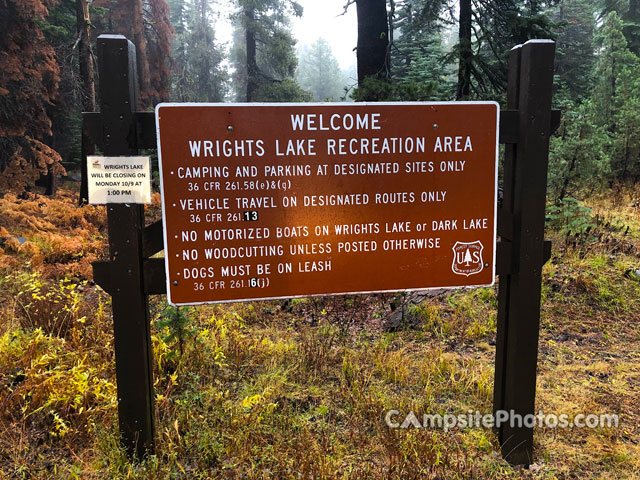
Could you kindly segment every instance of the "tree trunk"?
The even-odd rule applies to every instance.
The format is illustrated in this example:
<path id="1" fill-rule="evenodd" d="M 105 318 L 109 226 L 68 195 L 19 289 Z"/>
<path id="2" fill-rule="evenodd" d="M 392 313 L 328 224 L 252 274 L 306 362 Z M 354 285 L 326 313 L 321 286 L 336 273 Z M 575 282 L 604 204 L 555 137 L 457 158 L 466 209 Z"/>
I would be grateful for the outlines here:
<path id="1" fill-rule="evenodd" d="M 365 78 L 372 77 L 387 80 L 390 76 L 388 52 L 389 40 L 389 30 L 386 6 L 386 0 L 356 0 L 358 29 L 357 54 L 358 85 L 362 86 Z"/>
<path id="2" fill-rule="evenodd" d="M 459 60 L 458 81 L 456 95 L 456 100 L 463 100 L 468 98 L 470 94 L 471 74 L 472 48 L 471 38 L 472 32 L 472 9 L 471 0 L 460 0 L 459 23 Z"/>
<path id="3" fill-rule="evenodd" d="M 625 152 L 623 158 L 623 168 L 622 173 L 620 179 L 624 182 L 626 179 L 628 173 L 630 156 L 629 139 L 629 135 L 627 130 L 627 134 L 625 136 Z"/>
<path id="4" fill-rule="evenodd" d="M 199 101 L 211 101 L 210 84 L 211 86 L 210 75 L 211 69 L 208 55 L 205 55 L 200 66 L 199 79 L 199 86 L 198 90 L 200 90 Z M 199 35 L 200 39 L 200 47 L 206 50 L 211 44 L 208 37 L 208 0 L 200 0 L 200 31 Z"/>
<path id="5" fill-rule="evenodd" d="M 387 74 L 390 79 L 392 74 L 391 65 L 391 49 L 393 48 L 394 40 L 394 27 L 395 5 L 395 0 L 389 0 L 388 25 L 389 39 L 387 49 L 387 55 L 385 60 L 387 67 Z"/>
<path id="6" fill-rule="evenodd" d="M 627 40 L 629 50 L 631 50 L 635 55 L 640 56 L 640 0 L 629 0 L 629 8 L 627 12 L 623 17 L 625 25 L 623 27 L 623 32 Z"/>
<path id="7" fill-rule="evenodd" d="M 612 133 L 616 133 L 616 123 L 615 119 L 616 111 L 616 63 L 615 56 L 612 55 L 611 66 L 611 92 L 609 101 L 610 103 L 610 130 Z M 614 52 L 614 47 L 612 44 L 611 48 L 611 52 Z"/>
<path id="8" fill-rule="evenodd" d="M 133 0 L 132 5 L 132 19 L 133 41 L 136 46 L 137 68 L 140 81 L 140 98 L 141 108 L 147 108 L 153 106 L 150 96 L 151 88 L 149 64 L 147 56 L 146 41 L 144 33 L 144 19 L 143 0 Z"/>
<path id="9" fill-rule="evenodd" d="M 251 102 L 255 100 L 255 96 L 258 86 L 258 77 L 259 73 L 257 63 L 256 40 L 254 25 L 255 17 L 253 9 L 248 8 L 244 11 L 245 19 L 245 31 L 246 51 L 247 73 L 247 84 L 246 101 Z"/>
<path id="10" fill-rule="evenodd" d="M 563 181 L 562 187 L 557 201 L 562 202 L 565 196 L 566 196 L 571 177 L 575 169 L 577 162 L 579 150 L 579 147 L 577 147 L 571 159 L 567 173 Z"/>
<path id="11" fill-rule="evenodd" d="M 91 24 L 90 20 L 88 0 L 76 0 L 76 28 L 78 39 L 79 65 L 80 76 L 82 84 L 82 110 L 85 112 L 95 112 L 96 108 L 93 58 L 91 46 L 90 33 Z M 81 173 L 82 179 L 79 200 L 79 205 L 87 204 L 88 198 L 87 156 L 95 154 L 95 145 L 88 133 L 83 128 L 81 139 Z M 55 189 L 55 185 L 52 185 L 52 189 Z"/>
<path id="12" fill-rule="evenodd" d="M 94 73 L 90 34 L 91 23 L 90 21 L 88 0 L 76 0 L 76 27 L 78 39 L 79 63 L 80 76 L 82 84 L 82 107 L 84 112 L 94 112 L 96 108 L 95 99 L 95 94 Z"/>

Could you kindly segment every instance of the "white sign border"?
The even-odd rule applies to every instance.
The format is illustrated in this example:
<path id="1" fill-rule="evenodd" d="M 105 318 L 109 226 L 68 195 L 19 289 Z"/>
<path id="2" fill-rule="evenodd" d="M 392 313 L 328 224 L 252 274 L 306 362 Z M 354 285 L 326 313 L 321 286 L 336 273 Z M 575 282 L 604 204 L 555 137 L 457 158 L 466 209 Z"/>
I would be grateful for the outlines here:
<path id="1" fill-rule="evenodd" d="M 157 104 L 155 108 L 156 133 L 161 196 L 163 235 L 165 258 L 165 266 L 167 303 L 173 306 L 186 306 L 261 301 L 328 296 L 363 294 L 407 292 L 435 290 L 471 289 L 495 286 L 497 247 L 497 217 L 498 183 L 500 120 L 500 106 L 498 102 L 492 101 L 454 101 L 446 102 L 440 101 L 438 102 L 315 102 L 303 103 L 299 102 L 285 103 L 266 103 L 262 102 L 250 103 L 207 103 L 187 102 L 183 103 L 169 102 Z M 494 105 L 496 109 L 496 125 L 494 199 L 494 212 L 493 221 L 494 225 L 493 240 L 492 283 L 486 284 L 399 289 L 308 294 L 302 295 L 250 298 L 183 303 L 174 303 L 171 299 L 171 280 L 169 274 L 169 258 L 167 254 L 167 230 L 165 208 L 164 183 L 160 134 L 159 113 L 161 108 L 184 107 L 283 107 L 354 107 L 398 106 L 409 106 Z"/>

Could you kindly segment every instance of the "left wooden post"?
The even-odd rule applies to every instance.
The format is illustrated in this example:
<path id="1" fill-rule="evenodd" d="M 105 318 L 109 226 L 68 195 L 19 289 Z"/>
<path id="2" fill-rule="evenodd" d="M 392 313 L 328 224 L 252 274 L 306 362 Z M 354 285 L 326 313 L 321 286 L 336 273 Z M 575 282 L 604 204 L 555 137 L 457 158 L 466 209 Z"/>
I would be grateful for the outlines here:
<path id="1" fill-rule="evenodd" d="M 144 206 L 137 204 L 107 204 L 107 213 L 109 239 L 110 271 L 114 334 L 119 425 L 122 444 L 130 456 L 141 459 L 146 455 L 154 453 L 154 399 L 148 299 L 144 286 L 143 250 Z M 135 111 L 138 101 L 135 46 L 122 35 L 100 35 L 97 41 L 100 87 L 100 111 L 102 130 L 102 148 L 105 156 L 128 156 L 137 154 Z"/>

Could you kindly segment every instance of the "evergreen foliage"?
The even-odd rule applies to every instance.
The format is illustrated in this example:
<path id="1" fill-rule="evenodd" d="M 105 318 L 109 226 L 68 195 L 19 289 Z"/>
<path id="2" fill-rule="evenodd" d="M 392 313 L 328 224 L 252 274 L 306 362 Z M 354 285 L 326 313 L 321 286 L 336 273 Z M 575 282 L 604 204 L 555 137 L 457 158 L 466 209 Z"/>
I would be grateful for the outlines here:
<path id="1" fill-rule="evenodd" d="M 76 27 L 75 0 L 61 0 L 49 10 L 49 14 L 40 24 L 46 40 L 54 50 L 59 68 L 60 82 L 58 86 L 58 98 L 56 102 L 48 107 L 49 116 L 56 119 L 52 124 L 52 133 L 49 145 L 60 154 L 62 162 L 70 166 L 76 166 L 80 157 L 81 113 L 82 96 L 81 82 L 79 73 L 78 52 L 75 47 L 76 39 Z"/>
<path id="2" fill-rule="evenodd" d="M 640 0 L 464 0 L 471 14 L 471 31 L 459 30 L 460 12 L 450 0 L 386 0 L 386 8 L 367 9 L 364 1 L 345 1 L 360 9 L 360 20 L 381 30 L 367 41 L 360 39 L 358 48 L 377 52 L 375 75 L 364 75 L 351 97 L 355 101 L 413 101 L 467 99 L 504 100 L 508 50 L 532 38 L 557 39 L 555 105 L 564 112 L 561 126 L 552 141 L 548 191 L 554 203 L 618 183 L 638 183 L 640 172 Z M 289 19 L 302 14 L 302 7 L 293 0 L 234 0 L 232 15 L 216 0 L 94 0 L 89 3 L 92 43 L 101 32 L 121 33 L 136 43 L 142 107 L 147 109 L 164 100 L 204 102 L 241 101 L 336 101 L 345 97 L 348 84 L 325 39 L 300 49 L 297 57 Z M 30 189 L 41 174 L 62 174 L 62 162 L 74 168 L 80 160 L 80 112 L 91 107 L 87 60 L 92 54 L 87 42 L 79 45 L 82 19 L 78 12 L 83 0 L 4 0 L 0 9 L 0 168 L 0 188 Z M 235 29 L 229 50 L 220 42 L 219 23 L 232 20 Z M 385 53 L 378 47 L 388 45 Z"/>
<path id="3" fill-rule="evenodd" d="M 601 13 L 603 17 L 612 12 L 614 12 L 619 16 L 623 23 L 622 31 L 627 42 L 629 48 L 636 56 L 640 55 L 640 0 L 601 0 Z"/>
<path id="4" fill-rule="evenodd" d="M 345 87 L 347 83 L 336 59 L 333 55 L 329 43 L 324 38 L 320 38 L 309 47 L 305 47 L 301 50 L 297 76 L 297 81 L 302 88 L 312 93 L 315 101 L 338 101 L 345 96 Z"/>
<path id="5" fill-rule="evenodd" d="M 596 6 L 591 0 L 564 0 L 552 14 L 552 19 L 559 27 L 560 31 L 557 38 L 556 63 L 557 84 L 568 93 L 573 100 L 581 101 L 589 97 L 594 79 L 594 66 L 596 59 L 594 42 Z"/>
<path id="6" fill-rule="evenodd" d="M 172 99 L 181 102 L 220 102 L 225 99 L 228 89 L 228 73 L 223 64 L 224 54 L 215 39 L 213 2 L 209 0 L 171 0 L 170 5 L 172 14 L 171 19 L 175 29 L 176 35 L 173 42 L 174 62 L 172 88 Z"/>
<path id="7" fill-rule="evenodd" d="M 550 150 L 549 181 L 549 193 L 552 198 L 561 201 L 567 196 L 579 196 L 579 190 L 586 190 L 593 191 L 601 188 L 603 180 L 609 178 L 611 171 L 609 152 L 609 138 L 605 127 L 598 124 L 597 113 L 591 100 L 586 100 L 581 104 L 576 104 L 571 100 L 567 100 L 562 109 L 562 123 L 556 135 L 551 139 Z"/>
<path id="8" fill-rule="evenodd" d="M 556 101 L 563 109 L 563 123 L 552 143 L 549 176 L 550 195 L 554 201 L 562 202 L 565 196 L 585 196 L 589 192 L 620 183 L 637 183 L 640 179 L 640 59 L 629 49 L 625 33 L 625 23 L 618 14 L 615 2 L 604 2 L 604 16 L 597 28 L 594 22 L 595 6 L 586 1 L 572 0 L 560 3 L 558 17 L 564 20 L 564 30 L 561 34 Z M 589 45 L 593 45 L 594 55 L 588 54 Z M 582 58 L 578 57 L 581 52 L 586 53 Z"/>
<path id="9" fill-rule="evenodd" d="M 394 14 L 392 18 L 392 28 L 394 39 L 391 49 L 392 77 L 398 85 L 399 95 L 408 100 L 424 101 L 429 100 L 453 100 L 455 88 L 451 76 L 454 70 L 452 65 L 446 65 L 446 51 L 443 40 L 444 29 L 447 25 L 443 18 L 447 4 L 443 1 L 432 1 L 420 0 L 416 2 L 395 2 Z"/>
<path id="10" fill-rule="evenodd" d="M 292 102 L 307 101 L 311 100 L 311 95 L 300 87 L 295 80 L 297 61 L 294 48 L 296 42 L 290 33 L 289 15 L 302 16 L 302 8 L 297 2 L 289 0 L 237 0 L 237 9 L 234 17 L 236 28 L 231 59 L 236 72 L 234 79 L 235 98 L 240 101 L 288 101 Z"/>
<path id="11" fill-rule="evenodd" d="M 547 8 L 554 2 L 531 0 L 475 0 L 472 4 L 473 29 L 471 67 L 471 83 L 470 88 L 472 97 L 480 99 L 491 99 L 503 93 L 506 87 L 507 55 L 512 46 L 523 44 L 530 39 L 543 38 L 556 39 L 556 28 L 548 14 Z"/>

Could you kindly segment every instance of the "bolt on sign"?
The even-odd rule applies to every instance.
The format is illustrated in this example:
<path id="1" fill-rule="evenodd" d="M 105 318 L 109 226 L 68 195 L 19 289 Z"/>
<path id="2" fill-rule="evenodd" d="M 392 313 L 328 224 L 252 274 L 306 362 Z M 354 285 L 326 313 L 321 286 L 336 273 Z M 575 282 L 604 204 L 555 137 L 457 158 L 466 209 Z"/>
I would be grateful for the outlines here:
<path id="1" fill-rule="evenodd" d="M 493 102 L 452 102 L 446 103 L 306 104 L 160 104 L 156 109 L 162 193 L 166 268 L 169 302 L 175 305 L 316 295 L 493 285 L 495 275 L 497 164 L 499 106 Z"/>

